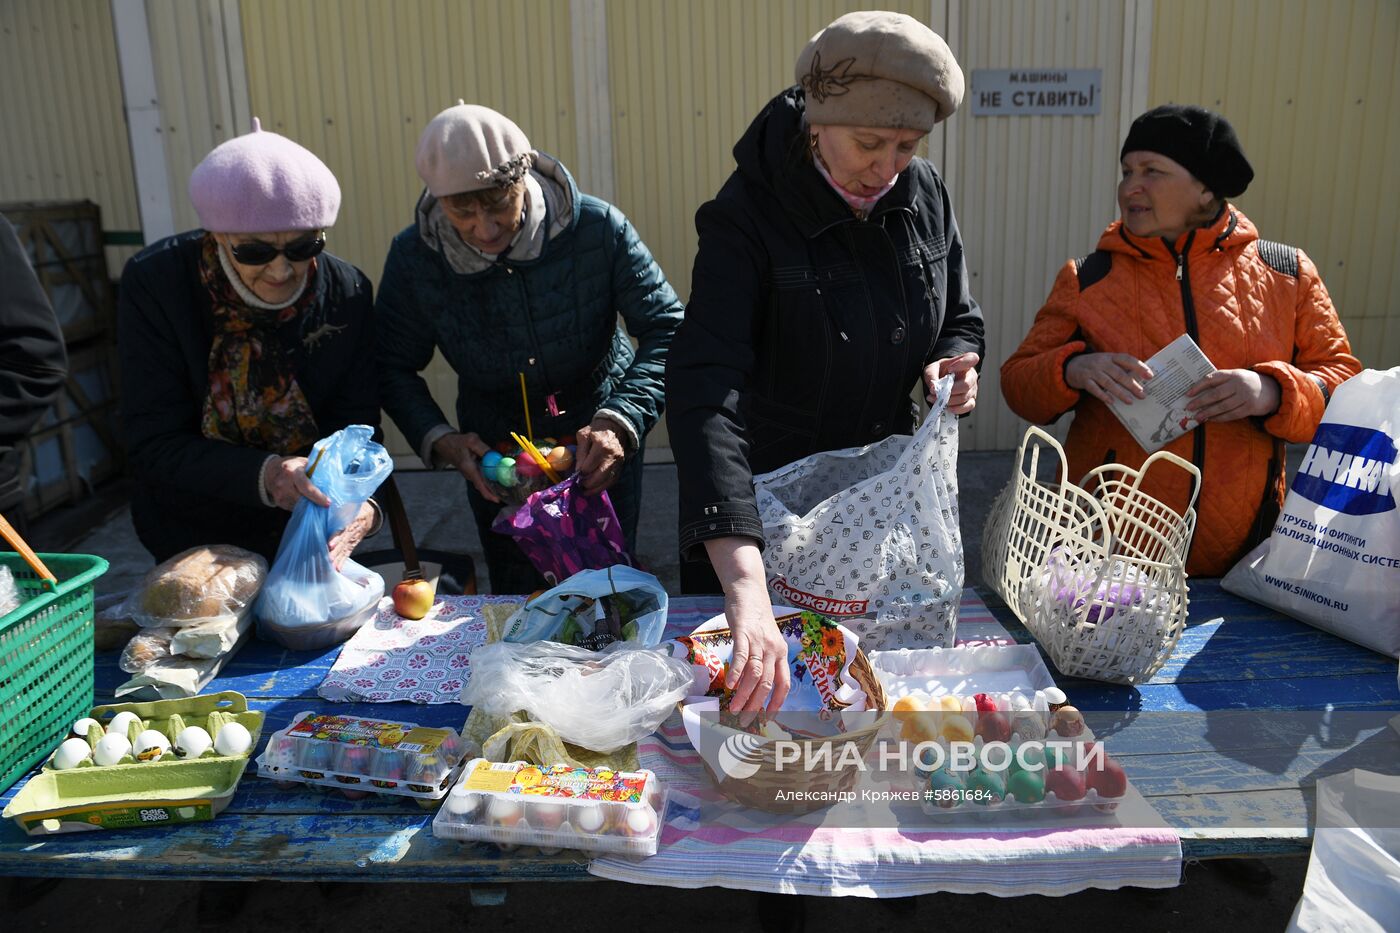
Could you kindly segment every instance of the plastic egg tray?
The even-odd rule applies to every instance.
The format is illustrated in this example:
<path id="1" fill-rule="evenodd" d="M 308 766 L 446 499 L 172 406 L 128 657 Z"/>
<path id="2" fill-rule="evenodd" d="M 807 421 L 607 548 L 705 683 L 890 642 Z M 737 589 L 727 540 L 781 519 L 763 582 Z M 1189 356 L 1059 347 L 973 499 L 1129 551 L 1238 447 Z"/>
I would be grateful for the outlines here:
<path id="1" fill-rule="evenodd" d="M 477 758 L 469 762 L 433 821 L 434 836 L 467 841 L 488 841 L 506 850 L 521 846 L 535 846 L 548 855 L 563 848 L 644 858 L 656 853 L 665 810 L 666 790 L 652 771 L 620 772 L 604 768 L 590 770 L 563 764 L 543 768 L 526 762 L 496 763 Z"/>
<path id="2" fill-rule="evenodd" d="M 1056 817 L 1071 818 L 1092 812 L 1113 813 L 1126 794 L 1111 797 L 1103 795 L 1096 788 L 1086 787 L 1081 797 L 1065 800 L 1051 792 L 1045 792 L 1043 799 L 1032 802 L 1019 800 L 1009 794 L 999 798 L 989 795 L 976 796 L 976 791 L 960 793 L 951 789 L 947 783 L 930 782 L 930 776 L 916 770 L 914 788 L 925 793 L 919 804 L 922 811 L 937 822 L 953 821 L 968 816 L 983 822 L 995 822 L 1009 819 L 1032 820 L 1048 814 Z M 956 772 L 965 784 L 970 772 Z M 1001 771 L 1004 782 L 1010 776 L 1011 771 Z M 1073 766 L 1075 756 L 1072 750 L 1069 761 Z"/>
<path id="3" fill-rule="evenodd" d="M 129 713 L 137 718 L 127 726 L 127 736 L 134 740 L 147 729 L 160 733 L 174 746 L 176 737 L 189 725 L 205 729 L 214 740 L 228 723 L 237 723 L 248 731 L 249 747 L 237 755 L 222 755 L 212 746 L 197 757 L 183 757 L 171 747 L 154 760 L 139 760 L 130 753 L 111 765 L 96 765 L 90 756 L 74 767 L 57 769 L 51 755 L 41 770 L 23 786 L 3 812 L 28 834 L 37 835 L 184 823 L 211 819 L 227 808 L 261 732 L 263 712 L 248 710 L 245 696 L 231 691 L 182 699 L 94 707 L 90 717 L 98 723 L 80 738 L 95 746 L 118 713 Z"/>
<path id="4" fill-rule="evenodd" d="M 359 718 L 306 711 L 298 714 L 288 727 L 273 733 L 262 756 L 257 759 L 259 776 L 284 784 L 305 784 L 336 789 L 352 799 L 378 794 L 411 797 L 426 801 L 438 801 L 445 795 L 463 760 L 466 742 L 452 729 L 424 727 L 413 723 Z"/>

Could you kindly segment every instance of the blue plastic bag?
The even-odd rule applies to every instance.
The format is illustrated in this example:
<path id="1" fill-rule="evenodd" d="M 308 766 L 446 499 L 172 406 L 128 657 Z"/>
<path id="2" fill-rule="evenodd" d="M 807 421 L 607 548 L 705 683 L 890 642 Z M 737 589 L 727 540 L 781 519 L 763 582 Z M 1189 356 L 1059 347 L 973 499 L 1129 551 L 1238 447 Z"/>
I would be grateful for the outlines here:
<path id="1" fill-rule="evenodd" d="M 517 643 L 549 640 L 599 650 L 617 639 L 648 647 L 658 645 L 665 624 L 668 602 L 667 592 L 655 576 L 624 565 L 615 565 L 606 568 L 579 572 L 528 602 L 508 620 L 503 640 Z"/>
<path id="2" fill-rule="evenodd" d="M 330 537 L 354 520 L 363 504 L 392 471 L 392 458 L 385 448 L 372 440 L 373 429 L 365 425 L 351 425 L 317 442 L 310 455 L 312 483 L 330 498 L 330 507 L 319 506 L 304 498 L 297 503 L 255 608 L 259 635 L 297 651 L 320 649 L 345 640 L 373 615 L 379 599 L 384 595 L 384 578 L 347 558 L 339 572 L 333 567 L 328 544 Z"/>

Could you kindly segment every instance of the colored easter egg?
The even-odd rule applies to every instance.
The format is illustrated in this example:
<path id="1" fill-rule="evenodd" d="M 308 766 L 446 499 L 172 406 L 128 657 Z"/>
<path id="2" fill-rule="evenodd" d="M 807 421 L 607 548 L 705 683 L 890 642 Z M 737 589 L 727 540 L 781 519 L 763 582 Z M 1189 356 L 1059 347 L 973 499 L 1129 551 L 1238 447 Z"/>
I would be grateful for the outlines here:
<path id="1" fill-rule="evenodd" d="M 1006 787 L 1007 793 L 1021 803 L 1035 803 L 1044 799 L 1045 793 L 1045 782 L 1041 772 L 1037 771 L 1015 770 L 1008 778 Z"/>
<path id="2" fill-rule="evenodd" d="M 978 768 L 969 775 L 967 782 L 967 789 L 974 802 L 985 805 L 1002 800 L 1006 794 L 1005 782 L 1001 773 Z"/>
<path id="3" fill-rule="evenodd" d="M 1054 794 L 1060 801 L 1076 801 L 1082 799 L 1085 794 L 1085 779 L 1083 774 L 1071 767 L 1057 766 L 1048 772 L 1045 779 L 1045 789 L 1047 793 Z"/>
<path id="4" fill-rule="evenodd" d="M 495 450 L 491 450 L 481 457 L 481 466 L 484 471 L 494 471 L 502 458 L 502 454 Z"/>
<path id="5" fill-rule="evenodd" d="M 938 807 L 948 809 L 958 806 L 962 801 L 962 794 L 965 789 L 965 783 L 959 775 L 944 769 L 940 769 L 931 773 L 928 780 L 929 790 L 933 792 L 931 801 Z"/>
<path id="6" fill-rule="evenodd" d="M 568 448 L 561 446 L 555 446 L 546 457 L 552 468 L 561 473 L 566 473 L 572 470 L 574 465 L 574 455 Z"/>
<path id="7" fill-rule="evenodd" d="M 515 469 L 518 477 L 523 478 L 533 478 L 543 475 L 543 471 L 530 455 L 525 455 L 516 460 Z"/>
<path id="8" fill-rule="evenodd" d="M 945 718 L 940 733 L 943 738 L 952 741 L 972 741 L 974 734 L 973 727 L 965 716 L 958 714 L 948 714 Z"/>
<path id="9" fill-rule="evenodd" d="M 504 457 L 497 463 L 495 480 L 500 485 L 508 488 L 517 485 L 516 462 L 512 457 Z"/>

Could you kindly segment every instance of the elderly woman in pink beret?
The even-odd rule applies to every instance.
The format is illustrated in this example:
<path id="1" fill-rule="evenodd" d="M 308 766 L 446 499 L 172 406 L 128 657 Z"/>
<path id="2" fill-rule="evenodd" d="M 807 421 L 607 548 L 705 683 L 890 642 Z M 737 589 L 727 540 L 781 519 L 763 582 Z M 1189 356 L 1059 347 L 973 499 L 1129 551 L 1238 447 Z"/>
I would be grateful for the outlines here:
<path id="1" fill-rule="evenodd" d="M 273 558 L 293 506 L 302 497 L 327 505 L 324 495 L 306 478 L 306 456 L 315 440 L 350 424 L 378 424 L 371 285 L 362 271 L 324 251 L 327 231 L 335 222 L 342 195 L 335 177 L 321 159 L 288 138 L 262 130 L 255 118 L 252 132 L 217 146 L 193 171 L 188 189 L 202 227 L 152 244 L 127 263 L 121 280 L 118 311 L 124 437 L 137 479 L 130 503 L 138 538 L 158 561 L 196 545 L 233 544 Z M 330 542 L 338 563 L 378 524 L 378 507 L 368 502 L 357 518 Z"/>

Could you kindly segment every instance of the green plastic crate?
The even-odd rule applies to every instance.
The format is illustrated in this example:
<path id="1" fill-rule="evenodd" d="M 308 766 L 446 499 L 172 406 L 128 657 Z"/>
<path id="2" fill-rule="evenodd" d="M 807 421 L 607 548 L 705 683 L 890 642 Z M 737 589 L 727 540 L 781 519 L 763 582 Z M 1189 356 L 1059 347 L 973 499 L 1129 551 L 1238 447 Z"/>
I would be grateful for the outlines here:
<path id="1" fill-rule="evenodd" d="M 6 790 L 64 738 L 73 722 L 87 714 L 93 703 L 94 581 L 108 569 L 108 562 L 101 557 L 75 554 L 42 554 L 38 556 L 59 581 L 52 593 L 17 553 L 0 551 L 0 565 L 9 567 L 26 602 L 0 620 L 0 794 Z"/>

